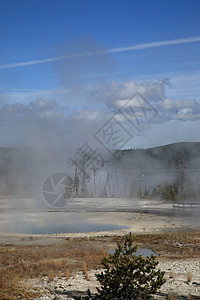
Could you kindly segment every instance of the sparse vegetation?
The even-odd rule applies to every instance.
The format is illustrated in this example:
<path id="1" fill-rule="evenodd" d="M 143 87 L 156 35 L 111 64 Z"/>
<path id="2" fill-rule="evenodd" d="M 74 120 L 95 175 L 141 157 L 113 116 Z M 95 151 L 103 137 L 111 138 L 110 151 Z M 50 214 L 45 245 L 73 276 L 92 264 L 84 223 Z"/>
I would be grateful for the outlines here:
<path id="1" fill-rule="evenodd" d="M 85 269 L 84 274 L 87 278 L 87 268 L 101 267 L 101 260 L 105 253 L 102 253 L 102 248 L 100 244 L 92 247 L 93 243 L 88 243 L 88 241 L 82 240 L 76 240 L 72 241 L 68 241 L 64 244 L 60 245 L 47 246 L 43 245 L 39 246 L 26 246 L 0 245 L 0 299 L 16 299 L 25 295 L 23 299 L 37 299 L 37 293 L 32 294 L 28 292 L 25 284 L 28 279 L 47 277 L 48 281 L 50 282 L 54 280 L 55 276 L 65 276 L 67 281 L 70 277 L 70 273 L 73 273 L 79 270 L 83 270 L 83 264 L 85 264 Z M 25 282 L 21 282 L 22 279 Z"/>
<path id="2" fill-rule="evenodd" d="M 84 275 L 86 280 L 89 280 L 88 269 L 87 268 L 87 264 L 85 263 L 83 263 L 83 275 Z"/>
<path id="3" fill-rule="evenodd" d="M 173 279 L 175 277 L 174 273 L 172 269 L 170 269 L 169 278 Z"/>
<path id="4" fill-rule="evenodd" d="M 67 269 L 66 274 L 66 281 L 69 280 L 70 276 L 70 269 Z"/>
<path id="5" fill-rule="evenodd" d="M 145 191 L 144 191 L 140 188 L 137 190 L 132 183 L 129 190 L 129 196 L 130 198 L 149 199 L 157 199 L 175 202 L 181 199 L 183 201 L 185 200 L 190 201 L 194 201 L 198 202 L 199 201 L 200 191 L 195 191 L 192 187 L 192 186 L 188 181 L 184 186 L 184 192 L 180 194 L 180 189 L 178 179 L 175 183 L 171 184 L 165 183 L 167 184 L 160 184 L 152 189 L 151 192 L 149 189 L 145 189 Z"/>
<path id="6" fill-rule="evenodd" d="M 50 282 L 54 280 L 55 274 L 54 270 L 51 270 L 48 275 L 48 279 Z"/>
<path id="7" fill-rule="evenodd" d="M 187 275 L 187 281 L 189 284 L 192 280 L 192 276 L 191 272 L 188 272 Z"/>
<path id="8" fill-rule="evenodd" d="M 48 278 L 49 274 L 54 275 L 49 273 L 53 270 L 56 277 L 70 278 L 78 271 L 83 271 L 83 263 L 87 264 L 88 274 L 90 270 L 102 268 L 101 261 L 104 256 L 108 256 L 104 249 L 113 248 L 116 243 L 123 243 L 122 236 L 112 236 L 110 237 L 98 237 L 66 239 L 63 244 L 43 245 L 34 245 L 30 246 L 16 245 L 0 245 L 0 299 L 21 299 L 23 294 L 24 299 L 39 299 L 39 291 L 31 292 L 33 289 L 29 282 L 33 279 Z M 191 232 L 186 232 L 163 233 L 147 234 L 135 234 L 135 242 L 138 246 L 151 249 L 159 255 L 159 260 L 165 259 L 170 260 L 176 259 L 199 258 L 200 249 L 199 240 L 199 236 L 200 232 Z M 183 244 L 178 248 L 177 243 Z M 32 242 L 35 241 L 33 237 Z"/>
<path id="9" fill-rule="evenodd" d="M 169 295 L 167 294 L 166 296 L 166 300 L 176 300 L 177 299 L 177 295 L 175 294 Z"/>
<path id="10" fill-rule="evenodd" d="M 158 185 L 158 187 L 153 189 L 151 194 L 150 197 L 153 198 L 159 198 L 165 200 L 176 201 L 178 198 L 178 188 L 177 184 L 167 184 L 165 185 Z"/>

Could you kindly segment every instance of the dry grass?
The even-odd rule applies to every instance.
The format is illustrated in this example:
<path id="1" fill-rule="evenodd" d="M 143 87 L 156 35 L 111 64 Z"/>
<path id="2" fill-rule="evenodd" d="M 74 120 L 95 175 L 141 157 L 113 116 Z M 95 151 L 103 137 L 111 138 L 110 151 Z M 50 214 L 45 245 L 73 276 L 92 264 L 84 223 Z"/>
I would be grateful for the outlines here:
<path id="1" fill-rule="evenodd" d="M 87 280 L 88 274 L 88 270 L 102 268 L 101 260 L 106 254 L 105 249 L 110 249 L 115 248 L 117 242 L 122 242 L 122 237 L 115 236 L 111 237 L 77 238 L 67 240 L 63 240 L 63 244 L 25 246 L 21 245 L 0 245 L 0 299 L 37 299 L 36 294 L 33 295 L 25 289 L 20 281 L 22 279 L 26 281 L 30 278 L 39 278 L 46 275 L 51 281 L 56 276 L 65 276 L 67 281 L 76 271 L 82 271 Z M 199 258 L 200 254 L 200 232 L 177 232 L 173 233 L 141 234 L 135 234 L 135 243 L 140 247 L 149 248 L 160 255 L 158 259 L 174 259 Z M 21 294 L 25 295 L 22 298 Z"/>
<path id="2" fill-rule="evenodd" d="M 70 277 L 70 269 L 67 269 L 66 274 L 66 281 L 68 281 Z"/>
<path id="3" fill-rule="evenodd" d="M 106 253 L 101 250 L 100 251 L 96 245 L 86 243 L 84 240 L 75 240 L 71 242 L 70 241 L 60 245 L 45 246 L 22 246 L 0 245 L 0 299 L 16 299 L 22 297 L 18 294 L 25 294 L 26 290 L 20 280 L 22 279 L 26 281 L 30 278 L 39 278 L 43 276 L 47 276 L 49 281 L 54 280 L 55 276 L 65 276 L 67 281 L 70 276 L 70 269 L 74 272 L 82 270 L 86 279 L 90 279 L 88 277 L 87 268 L 101 267 L 101 260 Z M 26 295 L 25 299 L 33 299 L 31 293 Z M 87 262 L 87 265 L 83 269 L 83 263 Z"/>
<path id="4" fill-rule="evenodd" d="M 88 273 L 87 264 L 85 263 L 83 263 L 83 274 L 85 277 L 85 279 L 89 281 L 89 277 Z"/>
<path id="5" fill-rule="evenodd" d="M 192 276 L 191 272 L 188 272 L 187 275 L 187 281 L 189 284 L 192 280 Z"/>
<path id="6" fill-rule="evenodd" d="M 180 232 L 176 232 L 170 233 L 171 232 L 152 234 L 135 234 L 135 243 L 140 246 L 152 249 L 155 252 L 164 258 L 174 259 L 197 258 L 200 256 L 200 231 L 192 232 L 184 232 L 178 231 Z"/>
<path id="7" fill-rule="evenodd" d="M 54 270 L 50 270 L 49 275 L 48 273 L 48 278 L 49 282 L 53 281 L 55 276 L 55 274 Z"/>
<path id="8" fill-rule="evenodd" d="M 169 278 L 174 279 L 172 278 L 176 278 L 175 277 L 174 273 L 172 269 L 170 269 Z"/>
<path id="9" fill-rule="evenodd" d="M 32 286 L 28 288 L 23 284 L 20 281 L 20 276 L 16 273 L 18 272 L 13 272 L 9 270 L 0 270 L 0 299 L 5 300 L 25 299 L 35 299 L 40 297 L 38 296 L 42 296 L 39 291 L 34 291 Z"/>
<path id="10" fill-rule="evenodd" d="M 176 300 L 177 298 L 177 294 L 173 294 L 169 295 L 166 295 L 166 300 Z"/>

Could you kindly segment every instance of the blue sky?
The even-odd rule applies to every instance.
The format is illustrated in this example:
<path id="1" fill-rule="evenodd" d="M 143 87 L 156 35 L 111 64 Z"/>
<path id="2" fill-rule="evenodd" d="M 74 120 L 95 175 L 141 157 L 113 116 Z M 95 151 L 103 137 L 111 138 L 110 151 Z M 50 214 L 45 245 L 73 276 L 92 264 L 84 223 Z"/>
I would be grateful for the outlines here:
<path id="1" fill-rule="evenodd" d="M 74 129 L 74 120 L 80 120 L 80 127 L 98 116 L 97 121 L 93 125 L 103 122 L 101 113 L 113 113 L 117 108 L 117 99 L 113 100 L 114 95 L 120 95 L 121 99 L 129 98 L 136 90 L 144 94 L 161 112 L 159 120 L 153 122 L 148 130 L 143 132 L 143 136 L 137 137 L 130 147 L 139 146 L 146 147 L 176 141 L 182 141 L 199 140 L 198 131 L 193 129 L 199 126 L 200 103 L 200 0 L 162 0 L 123 1 L 85 0 L 80 1 L 74 0 L 0 0 L 0 98 L 1 112 L 0 117 L 8 131 L 4 129 L 0 134 L 0 144 L 5 145 L 11 145 L 5 134 L 10 134 L 11 128 L 10 122 L 17 120 L 23 121 L 27 112 L 35 119 L 54 115 L 61 118 Z M 18 144 L 22 143 L 21 130 L 16 133 Z M 146 132 L 150 130 L 154 139 L 146 138 Z M 177 134 L 172 136 L 173 126 L 178 129 Z M 183 123 L 188 134 L 182 135 Z M 162 132 L 158 128 L 166 131 L 164 139 Z M 156 103 L 153 95 L 158 99 Z M 42 114 L 40 110 L 42 105 Z"/>

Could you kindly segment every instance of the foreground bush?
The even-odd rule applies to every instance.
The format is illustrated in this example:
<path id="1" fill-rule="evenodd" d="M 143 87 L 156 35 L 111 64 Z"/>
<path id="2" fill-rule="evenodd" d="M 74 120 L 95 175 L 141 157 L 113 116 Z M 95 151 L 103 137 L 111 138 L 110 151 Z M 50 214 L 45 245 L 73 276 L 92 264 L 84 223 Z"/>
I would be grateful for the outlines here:
<path id="1" fill-rule="evenodd" d="M 165 283 L 164 274 L 165 273 L 155 269 L 158 264 L 155 260 L 155 256 L 144 258 L 140 256 L 136 256 L 135 253 L 137 249 L 137 246 L 133 246 L 133 237 L 130 233 L 123 238 L 124 243 L 122 244 L 118 243 L 116 248 L 114 254 L 110 254 L 109 257 L 104 257 L 102 261 L 105 271 L 100 273 L 101 274 L 96 274 L 97 279 L 100 283 L 101 287 L 96 289 L 98 292 L 92 297 L 89 291 L 89 299 L 118 299 L 116 300 L 124 299 L 128 300 L 133 299 L 145 299 L 145 300 L 154 298 L 151 296 Z"/>

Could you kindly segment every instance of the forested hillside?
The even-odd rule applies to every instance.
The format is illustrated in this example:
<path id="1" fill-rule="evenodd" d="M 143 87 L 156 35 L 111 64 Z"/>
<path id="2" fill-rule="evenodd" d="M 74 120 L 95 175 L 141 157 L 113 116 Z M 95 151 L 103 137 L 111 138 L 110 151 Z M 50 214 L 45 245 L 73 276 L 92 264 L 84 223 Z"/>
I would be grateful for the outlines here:
<path id="1" fill-rule="evenodd" d="M 81 182 L 83 175 L 79 171 L 79 185 L 80 191 L 84 189 L 88 191 L 84 196 L 89 195 L 100 196 L 104 195 L 109 197 L 113 196 L 124 197 L 132 196 L 145 197 L 153 197 L 170 198 L 174 200 L 178 197 L 188 197 L 198 199 L 200 190 L 199 186 L 200 176 L 200 142 L 192 143 L 178 143 L 146 149 L 117 150 L 113 156 L 109 160 L 105 162 L 102 170 L 98 170 L 93 174 L 91 170 L 91 178 L 90 182 Z M 35 191 L 41 194 L 41 187 L 44 179 L 53 173 L 59 171 L 69 174 L 73 185 L 74 173 L 74 168 L 69 173 L 69 161 L 65 155 L 65 149 L 28 149 L 0 148 L 0 196 L 3 197 L 11 195 L 16 196 L 32 196 Z"/>

